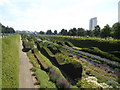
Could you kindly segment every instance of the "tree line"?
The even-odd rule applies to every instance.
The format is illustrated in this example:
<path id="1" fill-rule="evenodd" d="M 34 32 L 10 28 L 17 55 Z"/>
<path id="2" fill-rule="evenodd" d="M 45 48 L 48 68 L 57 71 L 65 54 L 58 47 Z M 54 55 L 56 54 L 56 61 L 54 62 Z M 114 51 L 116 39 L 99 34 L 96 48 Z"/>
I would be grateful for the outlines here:
<path id="1" fill-rule="evenodd" d="M 14 28 L 6 26 L 8 27 L 5 27 L 5 26 L 1 24 L 1 32 L 2 34 L 6 34 L 15 33 L 15 32 Z"/>
<path id="2" fill-rule="evenodd" d="M 95 37 L 99 37 L 107 39 L 105 38 L 110 37 L 112 37 L 116 39 L 120 39 L 120 23 L 116 22 L 118 23 L 113 24 L 113 25 L 111 28 L 108 24 L 104 26 L 105 27 L 101 29 L 99 25 L 96 26 L 94 30 L 86 30 L 83 28 L 73 28 L 69 30 L 63 29 L 59 32 L 56 31 L 58 30 L 54 30 L 54 32 L 51 31 L 53 30 L 47 30 L 46 32 L 42 31 L 39 32 L 39 34 L 55 35 L 59 35 L 74 36 L 80 36 Z"/>

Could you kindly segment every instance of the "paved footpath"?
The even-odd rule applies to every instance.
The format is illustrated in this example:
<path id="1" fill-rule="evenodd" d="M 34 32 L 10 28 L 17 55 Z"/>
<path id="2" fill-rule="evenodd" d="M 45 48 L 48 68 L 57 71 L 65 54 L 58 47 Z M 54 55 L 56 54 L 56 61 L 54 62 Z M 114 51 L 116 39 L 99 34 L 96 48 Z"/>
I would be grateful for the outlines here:
<path id="1" fill-rule="evenodd" d="M 33 82 L 33 81 L 30 70 L 31 66 L 30 68 L 30 63 L 28 58 L 25 52 L 22 51 L 23 48 L 22 43 L 21 36 L 20 38 L 20 43 L 19 56 L 19 64 L 20 62 L 19 71 L 19 88 L 35 88 Z"/>

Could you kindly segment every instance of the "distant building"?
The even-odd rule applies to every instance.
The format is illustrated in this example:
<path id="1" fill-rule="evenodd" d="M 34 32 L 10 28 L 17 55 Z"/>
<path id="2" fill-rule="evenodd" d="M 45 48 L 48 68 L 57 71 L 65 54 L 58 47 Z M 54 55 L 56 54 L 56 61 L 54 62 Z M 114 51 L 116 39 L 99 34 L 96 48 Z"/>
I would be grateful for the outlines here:
<path id="1" fill-rule="evenodd" d="M 118 21 L 120 24 L 120 0 L 118 3 Z"/>
<path id="2" fill-rule="evenodd" d="M 97 17 L 93 17 L 95 18 L 91 18 L 89 22 L 89 30 L 94 30 L 95 28 L 96 25 L 97 27 Z"/>

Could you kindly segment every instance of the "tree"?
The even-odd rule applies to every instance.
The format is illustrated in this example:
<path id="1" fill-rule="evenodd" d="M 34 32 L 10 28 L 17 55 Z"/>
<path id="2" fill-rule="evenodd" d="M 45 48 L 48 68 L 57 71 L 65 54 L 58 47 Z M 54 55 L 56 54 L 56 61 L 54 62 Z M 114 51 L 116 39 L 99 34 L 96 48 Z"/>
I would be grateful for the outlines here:
<path id="1" fill-rule="evenodd" d="M 77 31 L 76 28 L 72 28 L 74 29 L 70 29 L 68 33 L 68 35 L 72 36 L 76 36 L 77 35 Z"/>
<path id="2" fill-rule="evenodd" d="M 15 33 L 15 31 L 11 26 L 9 29 L 9 33 Z"/>
<path id="3" fill-rule="evenodd" d="M 98 37 L 100 34 L 100 28 L 98 24 L 93 31 L 94 36 Z"/>
<path id="4" fill-rule="evenodd" d="M 67 35 L 68 32 L 66 31 L 68 30 L 62 29 L 60 33 L 62 35 Z"/>
<path id="5" fill-rule="evenodd" d="M 11 27 L 7 27 L 9 26 L 5 27 L 6 26 L 2 25 L 2 29 L 1 33 L 5 34 L 6 33 L 15 33 L 15 30 Z"/>
<path id="6" fill-rule="evenodd" d="M 56 31 L 55 29 L 54 34 L 57 35 L 57 30 Z"/>
<path id="7" fill-rule="evenodd" d="M 115 23 L 112 27 L 113 37 L 116 39 L 120 39 L 120 23 L 119 22 Z"/>
<path id="8" fill-rule="evenodd" d="M 40 30 L 39 34 L 45 34 L 45 32 L 41 31 Z"/>
<path id="9" fill-rule="evenodd" d="M 5 33 L 5 27 L 6 26 L 2 25 L 2 29 L 1 33 Z"/>
<path id="10" fill-rule="evenodd" d="M 53 34 L 51 30 L 47 30 L 46 34 L 51 35 Z"/>
<path id="11" fill-rule="evenodd" d="M 110 36 L 111 29 L 109 25 L 108 24 L 105 26 L 104 27 L 100 32 L 100 34 L 101 38 L 105 38 Z"/>
<path id="12" fill-rule="evenodd" d="M 93 35 L 93 31 L 91 30 L 87 30 L 86 32 L 86 36 L 87 35 L 92 37 Z"/>
<path id="13" fill-rule="evenodd" d="M 85 36 L 86 33 L 84 29 L 82 28 L 78 28 L 77 31 L 77 36 Z"/>

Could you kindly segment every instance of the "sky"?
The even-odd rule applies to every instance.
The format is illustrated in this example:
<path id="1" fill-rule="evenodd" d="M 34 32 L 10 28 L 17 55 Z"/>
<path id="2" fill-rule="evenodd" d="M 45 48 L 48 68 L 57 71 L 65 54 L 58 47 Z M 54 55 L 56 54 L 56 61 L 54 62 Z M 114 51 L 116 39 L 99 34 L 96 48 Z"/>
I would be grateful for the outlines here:
<path id="1" fill-rule="evenodd" d="M 37 31 L 45 31 L 50 30 L 54 31 L 55 30 L 59 31 L 64 28 L 68 30 L 75 27 L 76 28 L 81 28 L 81 27 L 88 30 L 89 28 L 89 20 L 94 17 L 97 17 L 97 24 L 102 28 L 107 24 L 109 24 L 111 27 L 114 23 L 118 22 L 118 1 L 120 0 L 0 0 L 0 21 L 3 25 L 7 26 L 12 27 L 16 30 L 20 30 Z"/>

